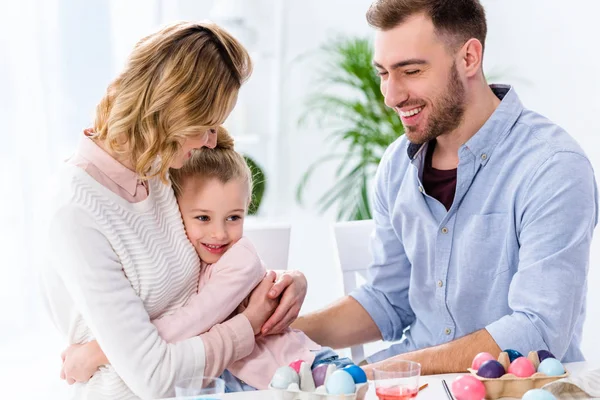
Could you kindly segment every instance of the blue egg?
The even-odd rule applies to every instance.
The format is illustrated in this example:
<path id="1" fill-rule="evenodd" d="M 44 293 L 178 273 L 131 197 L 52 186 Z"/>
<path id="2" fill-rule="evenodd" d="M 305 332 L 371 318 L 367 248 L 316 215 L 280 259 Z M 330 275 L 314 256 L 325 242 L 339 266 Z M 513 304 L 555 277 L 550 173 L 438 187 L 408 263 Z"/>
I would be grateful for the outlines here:
<path id="1" fill-rule="evenodd" d="M 523 356 L 521 353 L 515 350 L 511 349 L 506 349 L 508 350 L 504 350 L 508 355 L 511 363 L 516 359 Z"/>
<path id="2" fill-rule="evenodd" d="M 345 367 L 345 368 L 342 369 L 347 372 L 351 375 L 353 379 L 355 384 L 367 383 L 367 378 L 366 374 L 363 369 L 356 365 L 352 364 Z"/>
<path id="3" fill-rule="evenodd" d="M 557 400 L 555 396 L 549 392 L 541 389 L 533 389 L 528 391 L 523 395 L 522 400 Z"/>
<path id="4" fill-rule="evenodd" d="M 326 388 L 328 394 L 333 395 L 354 394 L 356 388 L 355 385 L 354 380 L 351 375 L 347 372 L 343 370 L 337 370 L 330 375 L 325 384 Z"/>
<path id="5" fill-rule="evenodd" d="M 554 358 L 548 358 L 543 361 L 540 364 L 537 371 L 545 374 L 549 376 L 559 376 L 564 374 L 565 372 L 563 365 L 559 361 Z"/>

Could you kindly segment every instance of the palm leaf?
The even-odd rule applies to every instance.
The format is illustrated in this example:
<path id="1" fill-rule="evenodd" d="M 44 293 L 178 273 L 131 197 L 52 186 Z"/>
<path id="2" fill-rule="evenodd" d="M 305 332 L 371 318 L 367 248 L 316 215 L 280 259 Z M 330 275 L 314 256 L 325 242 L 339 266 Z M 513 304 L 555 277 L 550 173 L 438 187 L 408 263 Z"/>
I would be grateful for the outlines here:
<path id="1" fill-rule="evenodd" d="M 320 70 L 314 86 L 315 90 L 307 99 L 306 108 L 299 120 L 300 125 L 313 124 L 332 129 L 326 140 L 334 149 L 344 148 L 348 150 L 343 154 L 337 153 L 325 156 L 311 164 L 298 183 L 296 194 L 297 201 L 301 203 L 306 186 L 318 168 L 329 162 L 339 162 L 335 171 L 336 183 L 316 199 L 319 212 L 324 212 L 334 207 L 337 208 L 337 219 L 371 219 L 371 210 L 369 198 L 369 187 L 384 151 L 391 143 L 404 133 L 404 129 L 396 113 L 385 106 L 383 96 L 380 91 L 379 78 L 372 66 L 373 50 L 369 40 L 362 38 L 342 38 L 320 49 L 319 53 L 325 57 L 324 67 Z"/>

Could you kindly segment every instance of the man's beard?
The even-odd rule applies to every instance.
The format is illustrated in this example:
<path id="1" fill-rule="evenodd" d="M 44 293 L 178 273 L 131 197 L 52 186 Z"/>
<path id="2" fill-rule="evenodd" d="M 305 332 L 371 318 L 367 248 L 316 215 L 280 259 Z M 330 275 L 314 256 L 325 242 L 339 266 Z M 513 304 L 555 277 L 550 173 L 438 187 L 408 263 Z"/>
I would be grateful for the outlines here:
<path id="1" fill-rule="evenodd" d="M 450 72 L 450 78 L 446 90 L 431 107 L 431 113 L 427 122 L 423 130 L 420 132 L 418 126 L 405 126 L 407 137 L 413 144 L 422 144 L 430 141 L 443 134 L 451 132 L 459 126 L 465 111 L 465 88 L 461 81 L 457 70 L 456 63 L 453 63 Z"/>

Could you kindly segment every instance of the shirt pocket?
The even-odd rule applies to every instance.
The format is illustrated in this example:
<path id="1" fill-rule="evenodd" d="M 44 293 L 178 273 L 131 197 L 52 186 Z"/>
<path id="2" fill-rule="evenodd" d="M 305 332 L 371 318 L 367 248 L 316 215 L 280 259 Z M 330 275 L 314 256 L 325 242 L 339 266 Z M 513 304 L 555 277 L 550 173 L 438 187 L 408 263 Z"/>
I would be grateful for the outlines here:
<path id="1" fill-rule="evenodd" d="M 459 271 L 467 272 L 470 278 L 476 281 L 479 278 L 493 278 L 509 269 L 509 263 L 507 249 L 508 232 L 510 223 L 509 218 L 509 214 L 503 213 L 492 213 L 494 214 L 473 215 L 468 219 L 464 227 L 461 237 L 461 243 L 458 244 L 458 265 Z"/>

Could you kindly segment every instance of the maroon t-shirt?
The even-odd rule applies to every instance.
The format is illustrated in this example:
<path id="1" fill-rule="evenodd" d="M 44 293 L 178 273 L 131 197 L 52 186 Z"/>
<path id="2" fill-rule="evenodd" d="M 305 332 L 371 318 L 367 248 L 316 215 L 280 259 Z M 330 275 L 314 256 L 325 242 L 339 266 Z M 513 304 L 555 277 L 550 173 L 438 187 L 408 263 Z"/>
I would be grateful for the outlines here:
<path id="1" fill-rule="evenodd" d="M 436 142 L 435 140 L 432 140 L 428 146 L 422 177 L 424 189 L 427 194 L 441 202 L 448 211 L 453 202 L 455 194 L 457 173 L 457 169 L 445 170 L 439 170 L 432 167 L 432 157 Z"/>

